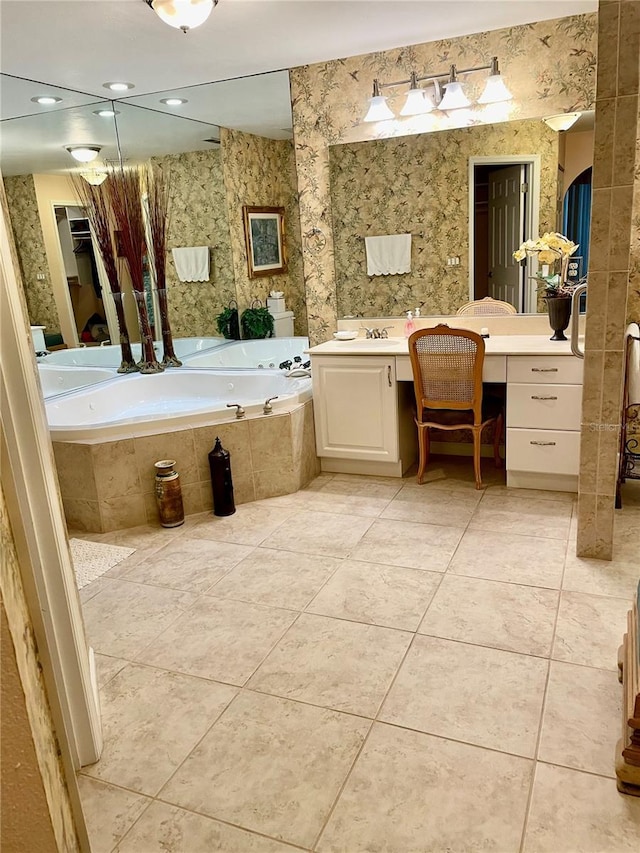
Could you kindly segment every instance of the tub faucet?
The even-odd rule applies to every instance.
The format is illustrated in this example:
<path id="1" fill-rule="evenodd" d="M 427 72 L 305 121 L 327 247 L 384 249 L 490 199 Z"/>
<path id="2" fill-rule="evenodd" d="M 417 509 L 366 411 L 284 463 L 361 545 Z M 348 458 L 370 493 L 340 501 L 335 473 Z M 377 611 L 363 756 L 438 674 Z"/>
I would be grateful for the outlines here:
<path id="1" fill-rule="evenodd" d="M 278 395 L 272 397 L 267 399 L 264 404 L 263 411 L 265 415 L 271 414 L 273 412 L 273 408 L 271 404 L 271 401 L 279 398 Z"/>
<path id="2" fill-rule="evenodd" d="M 245 417 L 245 409 L 239 404 L 226 404 L 228 408 L 236 408 L 236 419 L 240 419 Z"/>
<path id="3" fill-rule="evenodd" d="M 290 370 L 285 373 L 285 377 L 290 378 L 311 377 L 311 372 L 310 368 L 303 368 L 302 366 L 298 366 Z"/>

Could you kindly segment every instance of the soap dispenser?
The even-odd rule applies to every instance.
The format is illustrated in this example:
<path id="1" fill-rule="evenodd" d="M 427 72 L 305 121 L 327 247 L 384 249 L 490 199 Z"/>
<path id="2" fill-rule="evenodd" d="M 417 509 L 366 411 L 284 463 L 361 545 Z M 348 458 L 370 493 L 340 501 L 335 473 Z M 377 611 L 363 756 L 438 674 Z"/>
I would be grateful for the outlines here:
<path id="1" fill-rule="evenodd" d="M 413 319 L 413 315 L 412 311 L 407 311 L 407 317 L 404 329 L 404 333 L 407 338 L 415 331 L 415 324 Z"/>

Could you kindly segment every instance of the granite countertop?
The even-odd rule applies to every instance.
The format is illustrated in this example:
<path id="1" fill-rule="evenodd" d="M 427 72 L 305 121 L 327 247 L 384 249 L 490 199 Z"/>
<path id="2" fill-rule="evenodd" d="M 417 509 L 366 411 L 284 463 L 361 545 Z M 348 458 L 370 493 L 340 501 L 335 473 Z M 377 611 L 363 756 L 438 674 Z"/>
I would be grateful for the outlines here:
<path id="1" fill-rule="evenodd" d="M 572 355 L 569 341 L 561 342 L 550 340 L 548 335 L 497 335 L 485 339 L 485 355 Z M 342 341 L 332 340 L 310 348 L 305 351 L 312 356 L 323 355 L 355 355 L 408 356 L 407 338 L 369 339 L 359 337 L 350 341 Z M 580 345 L 584 348 L 584 339 L 580 337 Z"/>

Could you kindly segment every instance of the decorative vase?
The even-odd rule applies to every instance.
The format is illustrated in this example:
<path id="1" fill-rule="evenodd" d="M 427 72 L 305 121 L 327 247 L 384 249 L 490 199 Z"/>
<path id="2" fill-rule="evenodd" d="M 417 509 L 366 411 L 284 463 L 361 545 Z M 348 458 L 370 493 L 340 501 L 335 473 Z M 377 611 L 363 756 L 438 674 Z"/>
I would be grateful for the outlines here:
<path id="1" fill-rule="evenodd" d="M 548 311 L 550 326 L 554 331 L 554 335 L 549 339 L 555 341 L 567 341 L 564 332 L 568 326 L 571 314 L 571 303 L 572 301 L 570 296 L 544 296 L 546 302 Z"/>
<path id="2" fill-rule="evenodd" d="M 235 513 L 235 507 L 230 459 L 230 453 L 222 447 L 220 440 L 217 436 L 214 448 L 208 455 L 212 486 L 214 510 L 214 515 L 224 517 Z"/>
<path id="3" fill-rule="evenodd" d="M 184 512 L 179 474 L 175 469 L 176 460 L 162 460 L 153 464 L 156 470 L 155 483 L 155 493 L 160 519 L 160 524 L 164 527 L 170 528 L 179 526 L 184 523 Z"/>

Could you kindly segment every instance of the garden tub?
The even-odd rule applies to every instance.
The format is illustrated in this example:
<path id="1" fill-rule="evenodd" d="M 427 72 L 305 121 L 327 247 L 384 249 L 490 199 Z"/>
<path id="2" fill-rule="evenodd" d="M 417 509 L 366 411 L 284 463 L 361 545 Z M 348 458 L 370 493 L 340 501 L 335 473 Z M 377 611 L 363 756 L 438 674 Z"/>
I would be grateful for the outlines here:
<path id="1" fill-rule="evenodd" d="M 117 375 L 115 368 L 81 367 L 60 366 L 40 363 L 38 367 L 41 388 L 45 399 L 70 391 L 114 379 Z"/>
<path id="2" fill-rule="evenodd" d="M 303 354 L 309 346 L 309 338 L 300 336 L 254 340 L 245 340 L 232 342 L 222 348 L 189 355 L 184 358 L 184 367 L 193 368 L 261 368 L 278 368 L 280 364 L 286 361 L 292 361 L 296 357 L 300 357 L 304 362 L 309 358 Z"/>
<path id="3" fill-rule="evenodd" d="M 57 365 L 83 367 L 89 366 L 117 368 L 121 365 L 121 346 L 112 344 L 107 346 L 81 347 L 54 351 L 44 356 L 39 357 L 38 361 L 47 365 Z M 198 338 L 174 338 L 174 350 L 178 358 L 182 360 L 187 355 L 200 353 L 204 351 L 227 345 L 228 341 L 220 337 L 202 337 Z M 132 343 L 132 354 L 137 361 L 141 358 L 141 348 L 140 343 Z M 163 347 L 162 342 L 155 341 L 154 346 L 159 361 L 162 357 Z"/>

